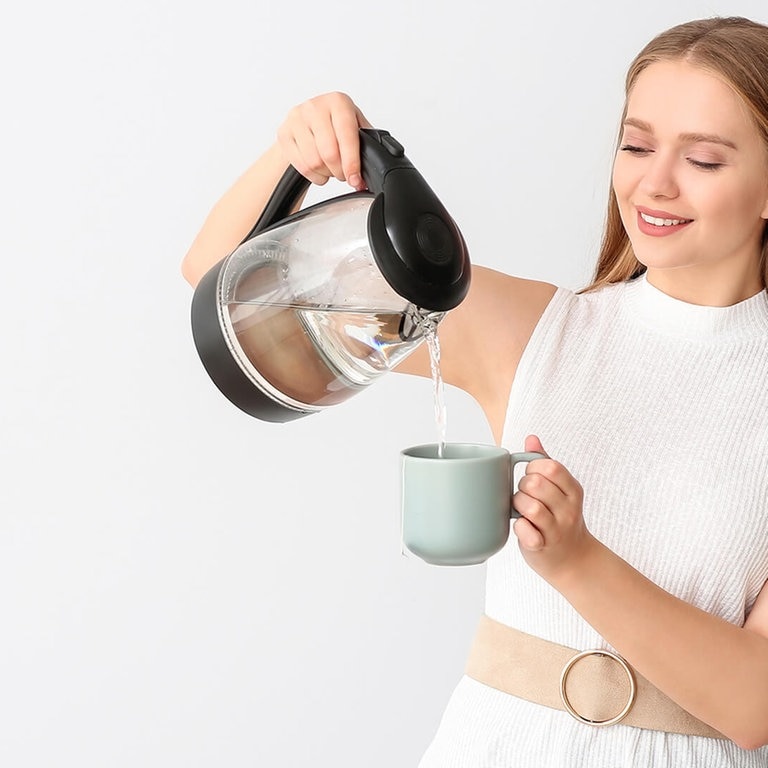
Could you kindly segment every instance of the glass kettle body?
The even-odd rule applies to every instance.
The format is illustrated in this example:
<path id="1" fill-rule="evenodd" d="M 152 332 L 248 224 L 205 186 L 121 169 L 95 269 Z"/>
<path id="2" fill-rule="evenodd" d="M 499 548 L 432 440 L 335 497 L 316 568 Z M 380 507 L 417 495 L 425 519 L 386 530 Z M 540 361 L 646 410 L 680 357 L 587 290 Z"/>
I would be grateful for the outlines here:
<path id="1" fill-rule="evenodd" d="M 253 230 L 237 248 L 204 276 L 195 291 L 192 307 L 192 329 L 197 350 L 212 380 L 229 400 L 249 414 L 266 421 L 285 422 L 343 402 L 392 369 L 423 342 L 426 334 L 434 331 L 447 311 L 464 299 L 469 283 L 469 263 L 463 239 L 451 218 L 387 132 L 361 128 L 362 173 L 370 191 L 347 194 L 285 216 L 309 183 L 289 167 Z"/>

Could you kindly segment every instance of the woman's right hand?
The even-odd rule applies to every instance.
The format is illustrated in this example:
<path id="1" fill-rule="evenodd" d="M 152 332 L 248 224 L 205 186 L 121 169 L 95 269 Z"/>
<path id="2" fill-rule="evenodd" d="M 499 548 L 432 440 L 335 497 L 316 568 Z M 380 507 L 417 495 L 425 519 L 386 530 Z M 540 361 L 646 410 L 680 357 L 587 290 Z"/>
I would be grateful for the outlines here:
<path id="1" fill-rule="evenodd" d="M 278 142 L 283 158 L 314 184 L 323 185 L 332 177 L 347 182 L 358 191 L 366 189 L 361 174 L 359 139 L 359 127 L 370 128 L 371 124 L 348 95 L 338 92 L 330 92 L 307 100 L 292 108 L 278 130 Z"/>
<path id="2" fill-rule="evenodd" d="M 322 186 L 332 177 L 349 183 L 358 191 L 366 188 L 361 176 L 359 127 L 373 127 L 346 94 L 333 92 L 310 99 L 292 108 L 278 130 L 277 141 L 245 171 L 214 205 L 183 260 L 182 273 L 191 285 L 195 286 L 211 267 L 234 250 L 252 228 L 288 165 L 292 165 L 311 182 Z"/>

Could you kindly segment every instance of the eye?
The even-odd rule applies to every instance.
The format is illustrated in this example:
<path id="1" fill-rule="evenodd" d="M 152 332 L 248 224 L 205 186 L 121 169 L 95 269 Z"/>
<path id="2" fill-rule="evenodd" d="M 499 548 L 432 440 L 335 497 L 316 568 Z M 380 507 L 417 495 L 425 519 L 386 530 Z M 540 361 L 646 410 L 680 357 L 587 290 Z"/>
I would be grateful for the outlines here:
<path id="1" fill-rule="evenodd" d="M 649 154 L 652 150 L 634 145 L 628 144 L 624 144 L 620 146 L 620 151 L 628 152 L 635 155 L 644 155 Z"/>
<path id="2" fill-rule="evenodd" d="M 693 166 L 702 170 L 709 171 L 714 171 L 722 167 L 724 163 L 712 162 L 706 162 L 695 160 L 691 158 L 687 158 L 688 162 Z"/>

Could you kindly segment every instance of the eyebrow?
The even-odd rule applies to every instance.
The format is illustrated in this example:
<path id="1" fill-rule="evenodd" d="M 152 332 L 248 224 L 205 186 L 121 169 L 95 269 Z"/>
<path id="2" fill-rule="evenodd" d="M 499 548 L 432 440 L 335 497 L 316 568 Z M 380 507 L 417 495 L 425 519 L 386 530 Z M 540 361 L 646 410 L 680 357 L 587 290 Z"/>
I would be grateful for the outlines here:
<path id="1" fill-rule="evenodd" d="M 737 150 L 736 144 L 732 141 L 719 135 L 697 132 L 682 133 L 678 138 L 685 143 L 695 143 L 702 142 L 719 144 L 732 149 Z M 654 132 L 650 124 L 640 119 L 628 117 L 624 122 L 624 125 L 637 128 L 652 135 Z"/>

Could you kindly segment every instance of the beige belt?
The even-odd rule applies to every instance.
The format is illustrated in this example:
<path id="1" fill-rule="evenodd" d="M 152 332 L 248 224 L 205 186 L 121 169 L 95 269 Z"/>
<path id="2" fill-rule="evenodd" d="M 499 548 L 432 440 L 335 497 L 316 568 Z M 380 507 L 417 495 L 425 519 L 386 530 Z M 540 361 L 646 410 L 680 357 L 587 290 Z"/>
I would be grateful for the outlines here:
<path id="1" fill-rule="evenodd" d="M 477 681 L 503 692 L 555 709 L 567 711 L 579 721 L 595 726 L 605 726 L 620 722 L 626 725 L 675 733 L 720 738 L 724 736 L 683 709 L 635 671 L 618 655 L 606 650 L 591 650 L 582 652 L 521 632 L 482 616 L 467 663 L 466 674 Z"/>

